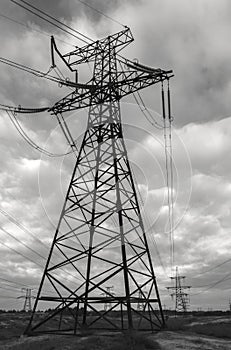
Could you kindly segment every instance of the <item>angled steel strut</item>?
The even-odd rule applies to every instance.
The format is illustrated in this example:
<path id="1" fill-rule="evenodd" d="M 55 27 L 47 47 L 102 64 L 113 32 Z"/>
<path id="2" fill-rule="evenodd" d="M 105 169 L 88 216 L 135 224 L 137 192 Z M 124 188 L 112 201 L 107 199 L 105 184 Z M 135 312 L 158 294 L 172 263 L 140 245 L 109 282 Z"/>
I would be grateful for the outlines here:
<path id="1" fill-rule="evenodd" d="M 170 78 L 173 71 L 165 71 L 144 66 L 126 59 L 118 53 L 134 40 L 129 27 L 124 30 L 63 55 L 57 49 L 54 39 L 52 37 L 52 65 L 55 66 L 55 53 L 57 53 L 71 71 L 76 72 L 80 64 L 92 61 L 94 65 L 93 75 L 90 81 L 85 84 L 79 84 L 77 80 L 69 84 L 74 90 L 51 107 L 50 112 L 57 115 L 89 106 L 88 124 L 77 159 L 45 268 L 26 334 L 51 333 L 77 334 L 86 328 L 118 330 L 125 329 L 143 329 L 156 330 L 164 326 L 164 319 L 158 289 L 130 166 L 124 141 L 121 122 L 120 103 L 121 98 L 136 91 Z M 51 310 L 42 315 L 36 312 L 44 308 Z M 115 286 L 113 293 L 108 290 L 108 284 Z M 137 303 L 142 303 L 143 307 L 137 311 Z M 110 306 L 105 310 L 105 303 Z"/>

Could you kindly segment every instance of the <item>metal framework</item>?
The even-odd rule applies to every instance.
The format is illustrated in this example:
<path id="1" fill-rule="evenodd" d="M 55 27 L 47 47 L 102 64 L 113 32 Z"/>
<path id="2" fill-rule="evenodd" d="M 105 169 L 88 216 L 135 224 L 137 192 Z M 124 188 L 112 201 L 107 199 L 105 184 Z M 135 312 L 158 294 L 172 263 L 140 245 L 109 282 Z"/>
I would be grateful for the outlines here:
<path id="1" fill-rule="evenodd" d="M 100 294 L 104 295 L 106 302 L 105 300 L 104 306 L 104 310 L 106 311 L 111 308 L 111 302 L 107 300 L 109 299 L 110 300 L 111 295 L 115 295 L 115 292 L 113 290 L 114 286 L 107 286 L 106 289 L 106 293 L 102 293 Z"/>
<path id="2" fill-rule="evenodd" d="M 169 287 L 166 288 L 169 290 L 174 290 L 173 294 L 172 292 L 171 294 L 172 298 L 175 297 L 175 312 L 181 312 L 186 313 L 188 308 L 189 300 L 188 293 L 185 293 L 184 291 L 185 289 L 189 289 L 192 287 L 190 286 L 186 286 L 182 284 L 182 282 L 185 278 L 185 276 L 180 276 L 178 272 L 178 268 L 176 266 L 176 274 L 174 277 L 170 277 L 171 279 L 175 281 L 175 286 Z"/>
<path id="3" fill-rule="evenodd" d="M 120 98 L 136 91 L 170 78 L 172 71 L 150 68 L 128 60 L 117 53 L 134 40 L 129 27 L 124 30 L 63 55 L 59 51 L 52 37 L 52 63 L 55 67 L 54 53 L 58 54 L 71 71 L 76 72 L 80 64 L 92 61 L 94 63 L 93 78 L 86 84 L 81 84 L 77 81 L 68 83 L 74 90 L 50 108 L 50 112 L 56 115 L 82 108 L 89 107 L 87 130 L 84 135 L 58 224 L 39 289 L 30 322 L 25 333 L 30 334 L 45 332 L 76 334 L 87 328 L 119 330 L 124 329 L 159 329 L 164 326 L 164 318 L 150 253 L 138 202 L 137 196 L 122 132 L 120 105 Z M 35 311 L 50 307 L 50 312 L 44 313 L 43 317 Z M 108 284 L 116 286 L 116 295 L 107 288 Z M 140 301 L 144 306 L 141 311 L 135 308 Z M 104 311 L 104 304 L 111 305 Z M 153 307 L 157 305 L 158 312 Z M 145 287 L 146 293 L 142 292 Z"/>
<path id="4" fill-rule="evenodd" d="M 31 312 L 32 310 L 32 305 L 31 301 L 33 297 L 31 291 L 32 293 L 32 289 L 28 288 L 21 288 L 22 292 L 25 292 L 25 295 L 17 297 L 19 298 L 17 299 L 21 299 L 21 298 L 25 299 L 23 307 L 23 311 L 27 312 Z"/>
<path id="5" fill-rule="evenodd" d="M 142 311 L 144 309 L 145 305 L 145 299 L 143 299 L 143 295 L 148 293 L 146 291 L 142 291 L 141 288 L 140 288 L 138 292 L 138 300 L 139 298 L 137 305 L 137 309 L 138 311 Z"/>

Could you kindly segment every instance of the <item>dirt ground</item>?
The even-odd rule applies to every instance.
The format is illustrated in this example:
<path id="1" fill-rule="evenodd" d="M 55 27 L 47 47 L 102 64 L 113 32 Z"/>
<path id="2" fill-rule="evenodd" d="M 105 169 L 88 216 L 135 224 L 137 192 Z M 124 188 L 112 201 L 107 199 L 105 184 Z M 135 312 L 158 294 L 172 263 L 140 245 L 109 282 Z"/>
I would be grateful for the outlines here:
<path id="1" fill-rule="evenodd" d="M 93 336 L 81 338 L 72 338 L 65 336 L 49 336 L 44 336 L 27 338 L 18 338 L 20 339 L 6 341 L 0 345 L 1 350 L 55 350 L 73 350 L 71 349 L 80 350 L 103 350 L 116 349 L 116 350 L 129 349 L 127 347 L 122 348 L 114 342 L 114 337 L 109 340 L 104 338 L 100 340 L 100 338 Z M 189 350 L 226 350 L 231 349 L 231 340 L 220 339 L 212 337 L 182 332 L 163 331 L 155 335 L 149 335 L 148 338 L 155 341 L 159 345 L 157 348 L 156 343 L 145 348 L 150 350 L 155 349 L 164 350 L 182 350 L 180 349 Z M 133 347 L 138 350 L 144 348 L 140 345 L 139 347 Z"/>
<path id="2" fill-rule="evenodd" d="M 131 350 L 176 350 L 180 349 L 189 350 L 231 350 L 231 316 L 221 317 L 211 317 L 171 318 L 168 322 L 168 329 L 155 334 L 145 333 L 135 333 L 132 341 L 121 333 L 115 334 L 105 334 L 102 336 L 98 334 L 92 335 L 88 335 L 81 337 L 45 335 L 34 337 L 21 337 L 30 316 L 26 314 L 15 313 L 17 314 L 0 314 L 0 350 Z"/>
<path id="3" fill-rule="evenodd" d="M 194 334 L 196 333 L 176 332 L 164 331 L 153 337 L 157 340 L 161 350 L 182 350 L 180 349 L 189 350 L 227 350 L 231 349 L 231 340 L 225 339 L 221 339 L 209 336 Z"/>

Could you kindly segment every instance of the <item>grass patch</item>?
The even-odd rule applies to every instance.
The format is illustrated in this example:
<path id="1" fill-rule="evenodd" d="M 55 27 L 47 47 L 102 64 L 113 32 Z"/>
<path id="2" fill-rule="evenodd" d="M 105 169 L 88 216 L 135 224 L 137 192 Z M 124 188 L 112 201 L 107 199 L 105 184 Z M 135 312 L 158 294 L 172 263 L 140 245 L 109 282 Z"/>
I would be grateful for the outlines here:
<path id="1" fill-rule="evenodd" d="M 149 334 L 148 335 L 136 333 L 130 334 L 119 334 L 111 336 L 90 336 L 81 338 L 77 337 L 63 336 L 48 336 L 41 338 L 32 338 L 34 337 L 19 339 L 17 342 L 0 347 L 1 350 L 69 350 L 137 350 L 159 350 L 161 349 L 158 343 L 152 339 L 148 338 Z"/>
<path id="2" fill-rule="evenodd" d="M 166 329 L 166 330 L 171 331 L 188 331 L 200 334 L 217 337 L 220 338 L 226 338 L 231 339 L 231 334 L 230 330 L 231 326 L 231 319 L 230 317 L 230 322 L 215 322 L 217 323 L 211 322 L 206 320 L 206 318 L 185 317 L 178 317 L 174 318 L 169 318 L 167 322 Z M 192 324 L 195 322 L 200 322 L 200 324 Z"/>
<path id="3" fill-rule="evenodd" d="M 168 319 L 166 323 L 166 330 L 171 331 L 179 331 L 185 330 L 185 326 L 186 328 L 190 323 L 194 321 L 194 319 L 193 318 L 181 317 L 172 317 Z"/>
<path id="4" fill-rule="evenodd" d="M 231 324 L 229 323 L 217 323 L 219 324 L 207 323 L 209 324 L 197 325 L 192 325 L 194 326 L 190 327 L 190 330 L 196 333 L 205 335 L 212 336 L 220 338 L 227 338 L 231 339 L 231 334 L 230 330 Z"/>

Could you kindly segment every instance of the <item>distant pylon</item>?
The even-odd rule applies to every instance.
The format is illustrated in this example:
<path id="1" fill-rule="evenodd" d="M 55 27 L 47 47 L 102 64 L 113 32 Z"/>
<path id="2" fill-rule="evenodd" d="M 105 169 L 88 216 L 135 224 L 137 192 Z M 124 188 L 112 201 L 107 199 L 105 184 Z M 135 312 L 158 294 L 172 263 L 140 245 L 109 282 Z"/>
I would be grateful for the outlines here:
<path id="1" fill-rule="evenodd" d="M 101 294 L 105 297 L 104 310 L 106 311 L 111 308 L 111 302 L 110 297 L 116 294 L 115 293 L 113 290 L 114 286 L 107 286 L 106 289 L 107 290 L 103 293 Z"/>
<path id="2" fill-rule="evenodd" d="M 186 279 L 185 278 L 185 276 L 180 276 L 178 273 L 178 267 L 176 267 L 176 275 L 173 277 L 169 277 L 173 280 L 175 280 L 175 285 L 170 287 L 165 287 L 169 290 L 173 290 L 172 294 L 171 292 L 171 298 L 175 297 L 175 312 L 182 312 L 186 313 L 188 308 L 189 300 L 188 293 L 185 293 L 184 290 L 186 289 L 190 289 L 191 287 L 192 286 L 188 286 L 182 285 L 182 280 Z"/>
<path id="3" fill-rule="evenodd" d="M 147 293 L 147 291 L 142 291 L 141 286 L 140 287 L 140 288 L 138 292 L 138 298 L 137 307 L 137 311 L 143 311 L 145 307 L 145 300 L 144 295 L 148 294 Z"/>
<path id="4" fill-rule="evenodd" d="M 22 288 L 21 291 L 26 293 L 24 294 L 26 295 L 19 296 L 18 299 L 22 298 L 25 299 L 23 307 L 23 311 L 27 312 L 31 312 L 32 310 L 32 305 L 31 301 L 33 297 L 31 291 L 32 293 L 32 289 L 30 288 Z"/>

